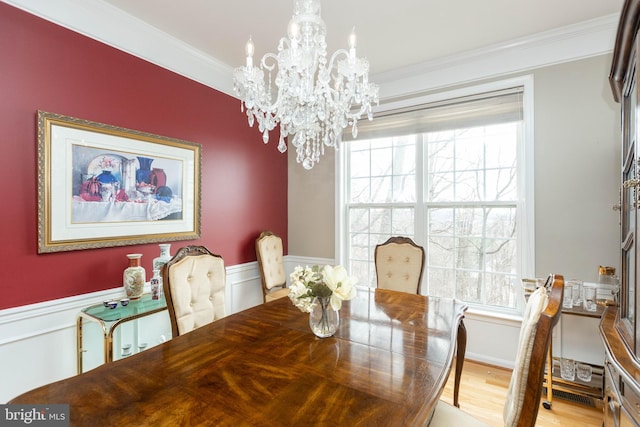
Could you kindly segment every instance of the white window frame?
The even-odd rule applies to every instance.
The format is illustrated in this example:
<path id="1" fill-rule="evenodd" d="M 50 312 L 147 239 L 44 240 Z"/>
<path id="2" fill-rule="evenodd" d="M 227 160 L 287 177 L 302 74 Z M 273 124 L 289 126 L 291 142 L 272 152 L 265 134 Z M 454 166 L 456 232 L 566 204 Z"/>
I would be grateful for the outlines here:
<path id="1" fill-rule="evenodd" d="M 518 148 L 518 183 L 520 199 L 517 203 L 521 205 L 517 212 L 518 271 L 520 278 L 535 278 L 535 272 L 534 163 L 534 84 L 532 75 L 526 75 L 508 79 L 420 96 L 406 97 L 398 101 L 382 102 L 380 107 L 374 111 L 374 121 L 376 114 L 421 105 L 521 86 L 523 87 L 523 142 Z M 336 261 L 344 265 L 348 258 L 347 211 L 345 207 L 348 181 L 345 173 L 347 149 L 338 150 L 335 167 L 336 173 L 336 228 L 335 245 Z M 516 290 L 518 305 L 513 309 L 502 309 L 482 305 L 472 306 L 471 310 L 475 312 L 485 312 L 489 314 L 521 314 L 524 304 L 521 287 Z M 416 236 L 424 234 L 424 221 L 416 221 L 415 228 Z M 423 184 L 422 176 L 418 176 L 416 183 L 421 188 Z M 422 153 L 416 153 L 417 158 L 422 159 Z M 425 209 L 419 203 L 415 209 Z"/>

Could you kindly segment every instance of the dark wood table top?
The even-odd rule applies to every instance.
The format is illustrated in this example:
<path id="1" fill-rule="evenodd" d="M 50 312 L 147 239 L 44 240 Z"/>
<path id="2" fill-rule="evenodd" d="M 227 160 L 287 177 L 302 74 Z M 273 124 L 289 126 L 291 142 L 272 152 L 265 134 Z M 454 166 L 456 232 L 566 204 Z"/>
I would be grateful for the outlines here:
<path id="1" fill-rule="evenodd" d="M 429 418 L 447 380 L 455 353 L 457 330 L 467 306 L 450 299 L 427 297 L 388 290 L 359 288 L 356 299 L 344 302 L 340 314 L 340 326 L 334 337 L 318 339 L 310 331 L 307 314 L 301 312 L 285 297 L 232 315 L 133 356 L 103 365 L 89 372 L 41 387 L 14 398 L 10 403 L 35 404 L 69 403 L 71 425 L 137 425 L 293 426 L 297 425 L 386 426 L 422 425 Z"/>

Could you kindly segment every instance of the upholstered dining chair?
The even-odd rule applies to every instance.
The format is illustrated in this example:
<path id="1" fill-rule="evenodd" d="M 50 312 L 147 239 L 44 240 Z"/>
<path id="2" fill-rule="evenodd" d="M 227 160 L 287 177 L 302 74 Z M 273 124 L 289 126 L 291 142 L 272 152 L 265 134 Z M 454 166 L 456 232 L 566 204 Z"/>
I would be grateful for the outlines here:
<path id="1" fill-rule="evenodd" d="M 256 253 L 261 275 L 261 281 L 262 285 L 264 302 L 268 302 L 283 297 L 288 296 L 289 290 L 286 286 L 286 278 L 283 260 L 283 246 L 282 239 L 270 231 L 263 231 L 256 240 Z"/>
<path id="2" fill-rule="evenodd" d="M 172 333 L 174 337 L 191 331 L 225 316 L 225 295 L 226 273 L 223 258 L 210 252 L 206 247 L 190 245 L 179 249 L 173 257 L 162 268 L 163 286 L 172 328 Z"/>
<path id="3" fill-rule="evenodd" d="M 411 239 L 407 237 L 395 236 L 390 238 L 382 244 L 378 244 L 375 248 L 374 257 L 377 279 L 377 287 L 385 289 L 396 290 L 416 294 L 418 293 L 424 269 L 425 259 L 425 253 L 424 248 L 418 245 Z"/>
<path id="4" fill-rule="evenodd" d="M 562 275 L 550 275 L 544 287 L 540 287 L 532 293 L 527 302 L 521 328 L 514 369 L 510 381 L 503 413 L 503 419 L 505 427 L 531 427 L 535 426 L 542 393 L 547 354 L 552 337 L 552 330 L 560 318 L 562 297 L 564 289 L 564 281 Z M 437 405 L 432 419 L 429 425 L 435 427 L 446 427 L 487 426 L 462 410 L 440 400 Z"/>

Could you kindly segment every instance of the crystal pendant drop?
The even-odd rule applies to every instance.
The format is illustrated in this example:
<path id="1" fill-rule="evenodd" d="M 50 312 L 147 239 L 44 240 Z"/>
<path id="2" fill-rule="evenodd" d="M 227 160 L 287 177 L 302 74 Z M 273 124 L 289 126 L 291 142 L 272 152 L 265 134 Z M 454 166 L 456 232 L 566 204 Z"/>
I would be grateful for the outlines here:
<path id="1" fill-rule="evenodd" d="M 282 153 L 286 152 L 287 148 L 286 142 L 284 137 L 281 135 L 279 140 L 278 149 L 281 153 Z"/>
<path id="2" fill-rule="evenodd" d="M 263 138 L 262 138 L 264 143 L 267 144 L 269 141 L 269 134 L 267 130 L 265 129 L 263 133 Z"/>
<path id="3" fill-rule="evenodd" d="M 304 169 L 309 170 L 313 168 L 314 164 L 314 162 L 308 157 L 306 157 L 302 163 L 304 168 Z"/>

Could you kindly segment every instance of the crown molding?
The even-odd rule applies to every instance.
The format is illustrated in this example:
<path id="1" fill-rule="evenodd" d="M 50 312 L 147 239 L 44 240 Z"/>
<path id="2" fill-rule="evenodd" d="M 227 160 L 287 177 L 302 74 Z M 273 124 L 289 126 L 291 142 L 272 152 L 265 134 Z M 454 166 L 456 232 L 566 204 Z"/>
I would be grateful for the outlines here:
<path id="1" fill-rule="evenodd" d="M 468 52 L 378 74 L 372 74 L 370 80 L 380 85 L 380 100 L 400 97 L 484 79 L 609 53 L 613 48 L 619 15 L 613 14 L 607 16 Z M 32 14 L 172 71 L 234 97 L 232 85 L 233 68 L 211 56 L 100 0 L 0 0 Z"/>
<path id="2" fill-rule="evenodd" d="M 587 58 L 610 53 L 613 49 L 620 14 L 612 14 L 603 17 L 525 37 L 467 52 L 383 73 L 371 75 L 370 80 L 380 85 L 380 100 L 393 99 L 489 78 L 504 76 L 510 74 Z"/>
<path id="3" fill-rule="evenodd" d="M 123 51 L 227 94 L 233 96 L 232 76 L 233 68 L 211 56 L 177 39 L 101 0 L 0 0 L 4 2 L 34 15 Z"/>

